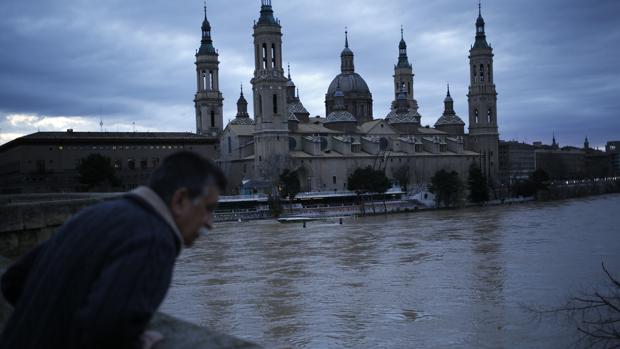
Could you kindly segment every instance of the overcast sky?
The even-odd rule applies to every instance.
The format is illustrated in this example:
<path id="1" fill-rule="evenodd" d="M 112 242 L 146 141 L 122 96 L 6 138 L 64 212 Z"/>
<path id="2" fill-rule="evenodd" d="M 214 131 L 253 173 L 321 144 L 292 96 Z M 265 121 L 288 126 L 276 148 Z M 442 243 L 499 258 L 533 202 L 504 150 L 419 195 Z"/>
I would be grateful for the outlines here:
<path id="1" fill-rule="evenodd" d="M 195 131 L 193 100 L 195 89 L 194 53 L 200 44 L 200 27 L 203 17 L 202 0 L 105 0 L 1 0 L 0 8 L 0 143 L 34 132 L 55 130 L 98 131 L 100 117 L 107 131 L 132 131 L 134 122 L 137 131 Z M 495 49 L 495 81 L 498 93 L 498 120 L 502 139 L 532 142 L 539 139 L 549 144 L 553 131 L 561 145 L 580 145 L 587 135 L 594 146 L 603 146 L 607 140 L 620 140 L 620 19 L 620 1 L 614 0 L 487 0 L 482 3 L 488 40 Z M 355 54 L 356 71 L 364 77 L 373 92 L 375 117 L 385 117 L 392 99 L 392 67 L 397 61 L 400 26 L 404 26 L 409 55 L 415 74 L 415 96 L 419 103 L 423 124 L 433 125 L 442 112 L 446 81 L 450 83 L 457 113 L 467 122 L 468 51 L 474 40 L 477 0 L 349 0 L 272 0 L 274 10 L 283 27 L 284 61 L 291 63 L 293 80 L 300 89 L 302 101 L 311 114 L 324 116 L 324 96 L 330 81 L 340 72 L 340 53 L 344 44 L 344 27 L 348 25 L 350 46 Z M 252 24 L 259 17 L 260 0 L 209 0 L 207 5 L 214 43 L 220 54 L 220 81 L 224 99 L 225 122 L 235 116 L 240 83 L 248 87 L 253 71 Z"/>

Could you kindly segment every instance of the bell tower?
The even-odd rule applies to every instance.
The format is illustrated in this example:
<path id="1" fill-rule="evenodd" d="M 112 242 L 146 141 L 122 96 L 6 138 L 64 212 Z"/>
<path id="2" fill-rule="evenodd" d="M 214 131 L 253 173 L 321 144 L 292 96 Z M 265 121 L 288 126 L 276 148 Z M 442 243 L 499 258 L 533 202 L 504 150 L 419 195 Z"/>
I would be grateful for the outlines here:
<path id="1" fill-rule="evenodd" d="M 287 91 L 287 84 L 288 80 L 285 75 L 282 64 L 282 34 L 280 22 L 274 18 L 271 0 L 261 0 L 262 3 L 259 20 L 254 24 L 254 35 L 255 67 L 254 76 L 251 82 L 253 86 L 254 110 L 256 125 L 255 132 L 255 173 L 257 177 L 266 180 L 275 180 L 288 165 L 288 150 L 289 145 L 288 132 Z"/>
<path id="2" fill-rule="evenodd" d="M 206 3 L 204 9 L 204 19 L 202 25 L 202 36 L 201 45 L 196 54 L 197 91 L 194 98 L 196 117 L 196 134 L 217 137 L 223 131 L 223 96 L 219 89 L 219 68 L 218 53 L 214 47 L 211 35 L 211 26 L 207 18 Z"/>
<path id="3" fill-rule="evenodd" d="M 418 110 L 418 104 L 414 97 L 414 88 L 413 84 L 414 76 L 412 65 L 409 61 L 407 53 L 407 45 L 404 39 L 404 32 L 401 26 L 401 40 L 399 44 L 399 55 L 397 64 L 394 67 L 394 101 L 392 104 L 392 109 L 396 109 L 397 100 L 403 86 L 407 95 L 408 107 L 416 111 Z"/>
<path id="4" fill-rule="evenodd" d="M 493 59 L 493 48 L 486 42 L 485 27 L 485 22 L 481 14 L 481 7 L 479 3 L 479 14 L 476 24 L 476 33 L 475 42 L 469 51 L 470 71 L 470 83 L 468 95 L 469 111 L 469 148 L 474 151 L 480 153 L 480 167 L 492 186 L 498 179 L 498 154 L 499 138 L 497 118 L 497 94 L 494 82 Z"/>

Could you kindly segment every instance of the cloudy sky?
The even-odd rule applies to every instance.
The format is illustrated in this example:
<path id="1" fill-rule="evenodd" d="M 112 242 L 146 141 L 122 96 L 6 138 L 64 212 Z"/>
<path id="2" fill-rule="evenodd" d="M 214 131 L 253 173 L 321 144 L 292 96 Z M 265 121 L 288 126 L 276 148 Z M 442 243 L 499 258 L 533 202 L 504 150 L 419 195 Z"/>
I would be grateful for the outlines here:
<path id="1" fill-rule="evenodd" d="M 98 131 L 101 118 L 107 131 L 132 131 L 134 122 L 136 131 L 194 131 L 193 98 L 195 91 L 194 53 L 199 46 L 202 15 L 202 0 L 105 0 L 1 0 L 0 6 L 0 98 L 0 144 L 31 132 L 73 129 L 77 131 Z M 498 117 L 502 139 L 549 142 L 554 131 L 561 145 L 579 145 L 587 135 L 594 146 L 602 146 L 607 141 L 620 139 L 620 19 L 620 1 L 614 0 L 485 0 L 483 4 L 483 15 L 487 23 L 487 37 L 495 52 L 495 80 L 498 92 Z M 419 103 L 423 124 L 433 124 L 442 112 L 446 81 L 450 83 L 457 113 L 467 122 L 468 51 L 474 39 L 474 24 L 477 14 L 477 0 L 350 0 L 273 0 L 275 14 L 281 21 L 284 34 L 284 60 L 291 63 L 293 80 L 300 89 L 302 100 L 312 115 L 324 115 L 324 95 L 332 78 L 339 73 L 345 26 L 349 27 L 351 48 L 355 53 L 356 71 L 365 78 L 373 93 L 375 117 L 387 115 L 392 95 L 392 75 L 402 24 L 415 74 L 415 96 Z M 260 0 L 208 0 L 208 16 L 213 28 L 214 45 L 220 52 L 220 80 L 224 98 L 225 120 L 234 118 L 240 83 L 248 86 L 253 72 L 252 25 L 259 14 Z"/>

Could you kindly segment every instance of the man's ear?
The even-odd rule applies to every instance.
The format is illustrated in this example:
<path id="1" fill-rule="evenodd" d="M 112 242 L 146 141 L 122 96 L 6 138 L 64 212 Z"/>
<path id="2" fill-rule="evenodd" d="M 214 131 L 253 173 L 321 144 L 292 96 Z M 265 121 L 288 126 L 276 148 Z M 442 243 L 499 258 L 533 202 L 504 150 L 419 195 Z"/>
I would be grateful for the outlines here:
<path id="1" fill-rule="evenodd" d="M 187 188 L 178 188 L 172 196 L 170 205 L 171 211 L 176 217 L 182 214 L 186 207 L 189 202 L 189 194 Z"/>

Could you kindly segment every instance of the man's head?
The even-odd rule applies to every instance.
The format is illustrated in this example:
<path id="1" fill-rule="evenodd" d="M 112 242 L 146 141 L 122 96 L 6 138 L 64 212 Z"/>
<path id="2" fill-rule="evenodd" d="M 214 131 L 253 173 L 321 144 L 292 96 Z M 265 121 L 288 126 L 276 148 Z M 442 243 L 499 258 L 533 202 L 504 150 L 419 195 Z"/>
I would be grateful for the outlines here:
<path id="1" fill-rule="evenodd" d="M 151 189 L 155 191 L 168 206 L 175 222 L 183 238 L 185 245 L 189 246 L 198 236 L 202 227 L 211 228 L 213 221 L 213 212 L 217 204 L 220 192 L 224 191 L 226 186 L 226 179 L 222 171 L 211 161 L 193 152 L 183 151 L 167 156 L 158 168 L 151 174 L 148 185 Z"/>

